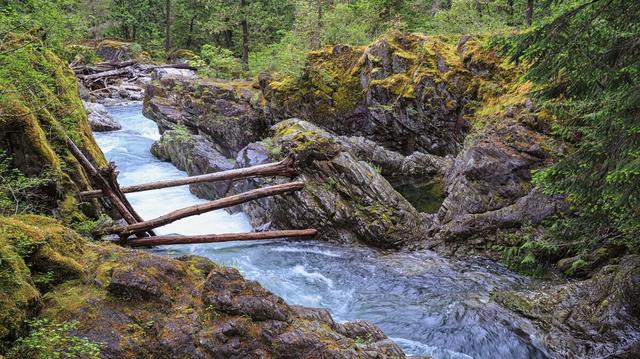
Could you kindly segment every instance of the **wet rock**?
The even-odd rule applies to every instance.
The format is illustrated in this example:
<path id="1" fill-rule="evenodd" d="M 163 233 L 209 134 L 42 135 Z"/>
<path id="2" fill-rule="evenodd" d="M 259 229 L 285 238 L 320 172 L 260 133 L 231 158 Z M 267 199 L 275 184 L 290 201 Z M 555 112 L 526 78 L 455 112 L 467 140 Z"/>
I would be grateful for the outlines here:
<path id="1" fill-rule="evenodd" d="M 111 40 L 104 40 L 97 45 L 96 54 L 101 57 L 107 62 L 111 62 L 114 63 L 118 62 L 127 61 L 131 59 L 131 55 L 130 48 L 132 43 L 123 42 Z"/>
<path id="2" fill-rule="evenodd" d="M 183 124 L 197 133 L 207 138 L 220 153 L 231 158 L 235 157 L 238 151 L 250 143 L 259 139 L 261 135 L 267 131 L 268 123 L 262 113 L 256 110 L 252 105 L 254 98 L 259 95 L 250 82 L 236 82 L 232 83 L 218 82 L 212 80 L 194 79 L 185 76 L 167 75 L 151 82 L 147 88 L 144 110 L 145 115 L 158 123 L 161 132 L 175 128 L 177 124 Z"/>
<path id="3" fill-rule="evenodd" d="M 333 325 L 333 320 L 325 310 L 290 306 L 255 282 L 245 280 L 237 270 L 218 266 L 201 257 L 190 256 L 172 259 L 105 243 L 98 245 L 90 243 L 73 232 L 48 219 L 35 233 L 30 225 L 6 221 L 0 224 L 4 230 L 24 231 L 25 238 L 43 239 L 35 253 L 48 248 L 55 252 L 57 257 L 72 261 L 82 268 L 82 275 L 67 277 L 55 282 L 45 293 L 29 286 L 31 292 L 15 291 L 15 295 L 33 292 L 40 309 L 38 317 L 57 323 L 76 322 L 77 326 L 72 334 L 100 345 L 100 358 L 169 358 L 178 357 L 203 358 L 261 358 L 266 357 L 289 358 L 405 358 L 404 354 L 372 325 L 357 324 L 359 335 L 373 339 L 370 344 L 343 334 Z M 6 339 L 5 327 L 15 333 L 19 328 L 8 325 L 7 318 L 0 314 L 0 339 Z M 21 256 L 16 256 L 24 268 L 25 286 L 33 282 Z M 0 235 L 0 250 L 4 253 L 12 244 Z M 30 317 L 37 313 L 33 312 L 23 314 Z M 3 291 L 0 299 L 5 300 Z M 41 221 L 34 216 L 33 221 Z"/>
<path id="4" fill-rule="evenodd" d="M 252 151 L 263 154 L 258 157 L 261 161 L 267 151 L 275 160 L 292 152 L 297 157 L 300 174 L 296 179 L 305 182 L 305 190 L 285 195 L 253 201 L 242 206 L 242 210 L 250 217 L 255 227 L 266 225 L 271 228 L 317 228 L 322 239 L 341 242 L 360 242 L 383 248 L 397 247 L 403 244 L 420 238 L 422 216 L 368 163 L 360 160 L 334 135 L 311 123 L 291 118 L 273 127 L 274 135 L 270 140 L 252 145 Z M 253 179 L 237 183 L 235 190 L 239 192 L 274 182 L 263 179 Z M 238 166 L 242 167 L 257 164 L 240 156 Z"/>
<path id="5" fill-rule="evenodd" d="M 493 296 L 497 302 L 530 319 L 544 331 L 543 343 L 560 358 L 633 358 L 637 354 L 640 341 L 640 306 L 637 299 L 640 295 L 640 256 L 626 256 L 621 259 L 619 264 L 604 267 L 595 275 L 587 280 L 565 284 L 530 292 L 498 292 Z"/>
<path id="6" fill-rule="evenodd" d="M 98 132 L 113 131 L 121 129 L 121 125 L 111 117 L 106 108 L 102 104 L 90 102 L 83 101 L 83 104 L 88 116 L 88 120 L 92 130 Z"/>
<path id="7" fill-rule="evenodd" d="M 173 130 L 166 131 L 162 136 L 160 140 L 155 142 L 151 148 L 151 152 L 159 159 L 172 162 L 178 168 L 185 171 L 191 176 L 233 169 L 235 165 L 227 158 L 215 149 L 214 145 L 203 136 L 190 134 L 186 128 L 181 127 Z M 223 197 L 228 191 L 231 185 L 230 181 L 219 181 L 194 184 L 190 185 L 191 192 L 203 198 L 215 199 Z"/>

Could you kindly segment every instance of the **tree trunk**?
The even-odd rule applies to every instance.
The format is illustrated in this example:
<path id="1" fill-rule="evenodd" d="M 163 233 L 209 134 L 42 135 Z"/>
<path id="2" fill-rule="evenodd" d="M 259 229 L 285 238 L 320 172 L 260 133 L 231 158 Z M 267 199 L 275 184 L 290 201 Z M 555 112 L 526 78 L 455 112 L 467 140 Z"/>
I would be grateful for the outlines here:
<path id="1" fill-rule="evenodd" d="M 249 53 L 249 37 L 248 24 L 245 11 L 246 11 L 246 0 L 240 0 L 241 10 L 241 14 L 242 18 L 241 22 L 242 32 L 242 56 L 241 60 L 242 64 L 242 68 L 245 72 L 249 70 L 249 63 L 248 59 Z"/>
<path id="2" fill-rule="evenodd" d="M 514 0 L 507 0 L 507 11 L 509 15 L 513 15 L 513 10 Z"/>
<path id="3" fill-rule="evenodd" d="M 283 238 L 302 238 L 315 236 L 318 232 L 316 229 L 304 229 L 302 230 L 284 230 L 261 232 L 237 233 L 200 235 L 188 236 L 159 236 L 147 238 L 130 240 L 123 243 L 128 246 L 135 247 L 160 245 L 183 244 L 210 243 L 231 241 L 252 240 L 257 240 Z"/>
<path id="4" fill-rule="evenodd" d="M 169 56 L 172 47 L 171 30 L 172 19 L 171 16 L 171 0 L 165 0 L 165 16 L 166 14 L 165 23 L 165 56 Z"/>
<path id="5" fill-rule="evenodd" d="M 217 209 L 226 208 L 253 200 L 294 191 L 300 190 L 304 187 L 304 183 L 300 182 L 293 182 L 283 184 L 270 186 L 256 189 L 216 200 L 183 208 L 153 219 L 128 225 L 121 227 L 115 227 L 107 228 L 105 231 L 99 230 L 94 233 L 100 235 L 107 233 L 115 233 L 122 237 L 146 231 L 174 222 L 180 219 L 209 212 Z"/>
<path id="6" fill-rule="evenodd" d="M 527 25 L 531 25 L 532 23 L 533 14 L 534 0 L 527 0 L 526 12 L 525 17 L 525 24 Z"/>
<path id="7" fill-rule="evenodd" d="M 205 182 L 230 181 L 261 176 L 275 176 L 292 177 L 297 173 L 294 167 L 294 161 L 292 157 L 287 157 L 283 161 L 249 167 L 217 172 L 177 179 L 159 181 L 120 187 L 120 190 L 124 193 L 131 193 L 159 189 Z M 79 197 L 83 200 L 102 197 L 106 194 L 99 190 L 79 192 Z"/>
<path id="8" fill-rule="evenodd" d="M 476 11 L 478 15 L 482 15 L 481 1 L 479 0 L 475 0 L 475 3 Z"/>
<path id="9" fill-rule="evenodd" d="M 313 31 L 312 36 L 310 40 L 310 46 L 312 49 L 316 49 L 320 47 L 321 42 L 322 24 L 322 0 L 316 0 L 316 8 L 317 16 L 314 30 Z"/>
<path id="10" fill-rule="evenodd" d="M 192 40 L 193 34 L 193 29 L 196 17 L 198 16 L 196 15 L 195 15 L 190 19 L 189 30 L 188 35 L 186 43 L 186 47 L 189 48 L 191 47 L 193 39 Z"/>
<path id="11" fill-rule="evenodd" d="M 430 12 L 431 16 L 434 16 L 438 10 L 439 6 L 439 1 L 437 0 L 432 0 L 432 2 Z"/>

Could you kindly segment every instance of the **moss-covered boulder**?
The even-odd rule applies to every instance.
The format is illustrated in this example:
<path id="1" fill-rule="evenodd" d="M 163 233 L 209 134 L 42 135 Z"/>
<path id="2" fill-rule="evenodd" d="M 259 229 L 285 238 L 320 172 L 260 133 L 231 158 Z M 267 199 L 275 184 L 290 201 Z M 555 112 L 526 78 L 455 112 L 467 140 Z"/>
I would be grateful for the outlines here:
<path id="1" fill-rule="evenodd" d="M 148 87 L 145 95 L 144 110 L 145 115 L 157 122 L 161 132 L 169 129 L 173 129 L 178 125 L 183 125 L 193 133 L 206 136 L 209 141 L 215 145 L 217 151 L 228 157 L 235 157 L 238 151 L 248 144 L 257 140 L 268 130 L 269 123 L 266 119 L 265 115 L 254 106 L 260 97 L 260 92 L 250 81 L 239 81 L 229 82 L 206 79 L 199 79 L 187 76 L 167 74 L 151 82 Z"/>
<path id="2" fill-rule="evenodd" d="M 66 334 L 88 341 L 99 348 L 101 358 L 208 358 L 255 357 L 404 358 L 402 351 L 373 325 L 337 324 L 326 311 L 289 305 L 254 282 L 245 280 L 237 270 L 221 267 L 201 257 L 184 257 L 173 259 L 140 251 L 130 250 L 111 244 L 92 244 L 69 229 L 50 219 L 36 216 L 0 218 L 0 286 L 0 338 L 3 342 L 0 355 L 8 353 L 10 358 L 24 357 L 64 339 L 59 338 L 40 343 L 38 348 L 25 341 L 7 352 L 16 336 L 24 334 L 24 321 L 35 316 L 50 323 L 73 323 L 73 330 Z M 40 276 L 45 275 L 51 280 L 44 281 Z"/>
<path id="3" fill-rule="evenodd" d="M 107 164 L 92 135 L 83 105 L 79 97 L 77 82 L 74 74 L 68 66 L 52 52 L 28 35 L 14 35 L 0 45 L 0 51 L 10 52 L 11 56 L 0 72 L 0 155 L 3 159 L 2 174 L 4 178 L 15 178 L 13 184 L 3 184 L 2 192 L 10 198 L 8 208 L 2 208 L 3 212 L 13 213 L 24 211 L 50 213 L 69 222 L 85 219 L 79 208 L 74 194 L 89 187 L 89 180 L 79 164 L 67 149 L 65 140 L 70 137 L 99 167 Z M 24 178 L 41 179 L 33 187 L 23 193 L 14 189 L 20 187 L 20 179 Z M 95 215 L 97 202 L 81 206 L 84 214 Z"/>

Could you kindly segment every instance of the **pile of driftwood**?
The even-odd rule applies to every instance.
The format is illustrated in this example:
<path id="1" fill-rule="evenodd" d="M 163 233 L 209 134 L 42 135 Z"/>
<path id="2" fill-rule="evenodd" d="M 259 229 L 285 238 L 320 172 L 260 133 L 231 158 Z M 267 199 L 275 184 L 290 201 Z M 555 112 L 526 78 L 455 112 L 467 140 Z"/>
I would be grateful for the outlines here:
<path id="1" fill-rule="evenodd" d="M 291 182 L 259 188 L 200 204 L 194 205 L 173 211 L 154 219 L 144 220 L 139 216 L 128 201 L 124 194 L 198 183 L 241 179 L 268 176 L 292 177 L 297 173 L 294 167 L 294 160 L 290 157 L 278 162 L 178 179 L 153 182 L 130 186 L 120 187 L 117 182 L 117 172 L 113 163 L 103 169 L 96 168 L 71 140 L 67 138 L 67 146 L 99 189 L 80 192 L 78 197 L 82 200 L 105 197 L 122 216 L 127 224 L 94 230 L 94 235 L 99 236 L 111 234 L 120 236 L 119 243 L 133 247 L 159 245 L 221 242 L 228 241 L 285 238 L 302 238 L 315 236 L 317 232 L 314 228 L 291 230 L 283 230 L 260 232 L 213 234 L 190 236 L 157 236 L 153 229 L 187 217 L 201 214 L 215 210 L 230 207 L 250 201 L 300 190 L 304 188 L 304 182 Z M 138 237 L 132 240 L 131 236 Z"/>
<path id="2" fill-rule="evenodd" d="M 196 68 L 185 64 L 168 64 L 160 65 L 142 64 L 135 60 L 118 62 L 104 62 L 93 65 L 84 64 L 82 61 L 76 61 L 70 64 L 71 68 L 89 91 L 93 93 L 98 93 L 102 92 L 106 93 L 123 90 L 132 91 L 142 91 L 137 82 L 138 78 L 150 77 L 154 69 L 162 68 L 186 69 L 196 71 Z"/>

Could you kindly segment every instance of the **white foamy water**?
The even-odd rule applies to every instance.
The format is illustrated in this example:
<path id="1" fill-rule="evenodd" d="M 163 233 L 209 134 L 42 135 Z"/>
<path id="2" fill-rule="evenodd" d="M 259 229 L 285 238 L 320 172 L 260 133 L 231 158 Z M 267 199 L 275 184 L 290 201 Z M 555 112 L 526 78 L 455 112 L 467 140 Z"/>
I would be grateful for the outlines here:
<path id="1" fill-rule="evenodd" d="M 285 241 L 264 241 L 236 242 L 156 247 L 152 251 L 168 255 L 196 254 L 207 257 L 219 263 L 239 269 L 245 277 L 259 282 L 266 288 L 293 304 L 326 308 L 337 321 L 364 319 L 376 324 L 408 354 L 432 356 L 437 359 L 528 358 L 548 358 L 547 354 L 530 323 L 491 302 L 489 291 L 528 288 L 530 280 L 514 274 L 494 262 L 478 260 L 459 261 L 442 257 L 430 252 L 384 254 L 367 247 L 343 246 L 311 240 Z M 110 113 L 124 126 L 121 131 L 96 134 L 96 139 L 109 160 L 115 161 L 120 171 L 119 181 L 124 185 L 165 179 L 186 177 L 186 173 L 153 157 L 149 151 L 151 144 L 160 137 L 156 124 L 142 115 L 140 105 L 110 108 Z M 197 234 L 251 231 L 248 219 L 244 214 L 231 215 L 221 210 L 184 219 L 158 229 L 159 233 Z M 143 218 L 149 219 L 179 208 L 204 202 L 189 192 L 186 186 L 126 195 Z"/>

